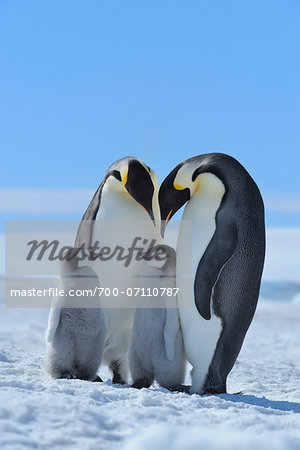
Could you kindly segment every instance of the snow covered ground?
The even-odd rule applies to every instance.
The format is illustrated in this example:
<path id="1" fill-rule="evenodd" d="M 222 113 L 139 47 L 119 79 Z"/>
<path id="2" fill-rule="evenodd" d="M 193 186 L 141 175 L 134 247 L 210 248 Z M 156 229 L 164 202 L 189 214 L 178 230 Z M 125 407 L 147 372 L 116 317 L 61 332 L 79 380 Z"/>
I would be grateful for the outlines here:
<path id="1" fill-rule="evenodd" d="M 105 368 L 99 369 L 105 383 L 92 383 L 76 380 L 52 380 L 44 371 L 44 331 L 46 326 L 48 311 L 43 309 L 5 309 L 1 303 L 0 354 L 0 449 L 17 449 L 29 448 L 58 449 L 63 447 L 75 449 L 163 449 L 167 448 L 174 449 L 295 449 L 300 449 L 300 393 L 299 342 L 300 302 L 271 302 L 261 301 L 237 362 L 229 377 L 228 388 L 230 395 L 202 396 L 171 393 L 157 386 L 139 391 L 126 387 L 112 385 L 109 371 Z M 242 394 L 232 395 L 242 390 Z"/>
<path id="2" fill-rule="evenodd" d="M 151 388 L 138 391 L 128 387 L 112 385 L 110 372 L 103 366 L 99 372 L 105 383 L 92 383 L 76 380 L 52 380 L 44 370 L 45 351 L 44 340 L 48 311 L 43 309 L 10 309 L 3 306 L 3 279 L 1 283 L 0 308 L 0 448 L 16 450 L 25 448 L 54 449 L 68 448 L 77 449 L 96 449 L 159 450 L 220 449 L 255 450 L 300 449 L 300 303 L 298 293 L 300 283 L 299 228 L 287 235 L 282 230 L 276 230 L 268 234 L 268 257 L 264 274 L 264 286 L 262 294 L 271 301 L 260 300 L 257 311 L 236 364 L 228 379 L 228 395 L 202 396 L 171 393 L 155 385 Z M 188 371 L 185 382 L 189 383 Z M 241 390 L 243 394 L 233 395 Z"/>

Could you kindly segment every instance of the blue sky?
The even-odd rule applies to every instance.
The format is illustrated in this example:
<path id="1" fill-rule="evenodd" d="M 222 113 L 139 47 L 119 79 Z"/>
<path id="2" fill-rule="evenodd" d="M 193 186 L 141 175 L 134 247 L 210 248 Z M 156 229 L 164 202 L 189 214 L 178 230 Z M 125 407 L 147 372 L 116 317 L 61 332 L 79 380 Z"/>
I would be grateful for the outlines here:
<path id="1" fill-rule="evenodd" d="M 297 0 L 207 1 L 54 1 L 32 1 L 20 2 L 1 0 L 0 5 L 0 42 L 1 62 L 0 105 L 0 147 L 1 151 L 0 192 L 2 199 L 0 218 L 79 218 L 110 164 L 123 156 L 132 155 L 140 157 L 157 172 L 160 181 L 183 159 L 206 152 L 224 152 L 236 157 L 249 171 L 259 186 L 266 200 L 268 226 L 300 226 L 300 150 L 299 145 L 300 101 L 300 4 Z M 84 189 L 79 201 L 76 197 L 80 189 Z"/>

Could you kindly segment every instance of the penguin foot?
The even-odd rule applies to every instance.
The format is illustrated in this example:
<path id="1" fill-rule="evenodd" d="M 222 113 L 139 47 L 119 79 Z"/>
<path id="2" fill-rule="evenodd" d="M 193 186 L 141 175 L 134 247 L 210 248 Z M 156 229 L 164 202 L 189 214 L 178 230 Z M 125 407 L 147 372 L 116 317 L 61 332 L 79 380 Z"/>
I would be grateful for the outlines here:
<path id="1" fill-rule="evenodd" d="M 118 384 L 123 385 L 127 383 L 123 380 L 123 379 L 119 373 L 114 372 L 113 374 L 112 383 L 114 384 Z"/>
<path id="2" fill-rule="evenodd" d="M 123 385 L 127 383 L 125 381 L 120 374 L 120 365 L 118 361 L 112 361 L 112 362 L 110 365 L 110 369 L 112 370 L 113 374 L 112 383 L 114 384 L 118 384 Z"/>
<path id="3" fill-rule="evenodd" d="M 201 395 L 205 396 L 206 395 L 212 395 L 227 394 L 227 391 L 223 392 L 225 391 L 215 390 L 210 390 L 206 391 L 200 394 Z M 237 392 L 230 395 L 239 395 L 243 394 L 243 391 L 241 391 Z"/>
<path id="4" fill-rule="evenodd" d="M 149 388 L 151 385 L 147 379 L 139 379 L 141 380 L 136 380 L 131 386 L 131 387 L 136 389 Z"/>
<path id="5" fill-rule="evenodd" d="M 94 382 L 103 382 L 103 380 L 101 379 L 102 378 L 97 375 L 94 380 L 91 381 Z"/>
<path id="6" fill-rule="evenodd" d="M 190 390 L 191 386 L 185 385 L 180 384 L 180 385 L 175 386 L 173 387 L 169 387 L 168 390 L 172 392 L 176 392 L 190 394 Z"/>
<path id="7" fill-rule="evenodd" d="M 226 389 L 225 391 L 221 389 L 210 389 L 200 393 L 201 396 L 210 395 L 227 394 Z"/>
<path id="8" fill-rule="evenodd" d="M 64 373 L 62 374 L 61 374 L 60 378 L 63 379 L 77 379 L 76 375 L 69 373 Z"/>

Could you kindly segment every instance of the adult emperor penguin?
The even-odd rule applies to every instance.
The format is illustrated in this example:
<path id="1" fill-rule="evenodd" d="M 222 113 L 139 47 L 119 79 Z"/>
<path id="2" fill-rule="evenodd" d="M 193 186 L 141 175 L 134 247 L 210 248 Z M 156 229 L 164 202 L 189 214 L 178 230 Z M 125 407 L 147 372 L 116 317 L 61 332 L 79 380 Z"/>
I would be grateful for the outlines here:
<path id="1" fill-rule="evenodd" d="M 107 318 L 107 336 L 104 353 L 103 360 L 113 371 L 113 382 L 122 384 L 126 382 L 128 377 L 128 354 L 134 310 L 132 300 L 134 300 L 134 288 L 138 288 L 138 278 L 146 263 L 142 257 L 138 258 L 137 251 L 130 261 L 126 260 L 126 254 L 133 245 L 142 247 L 140 255 L 151 246 L 161 241 L 160 232 L 160 213 L 158 201 L 158 181 L 156 175 L 142 160 L 132 157 L 126 157 L 117 161 L 109 167 L 103 181 L 97 190 L 83 217 L 77 233 L 75 247 L 79 247 L 83 244 L 91 248 L 96 241 L 103 250 L 115 252 L 115 257 L 96 258 L 92 266 L 99 277 L 100 283 L 104 289 L 102 299 Z"/>
<path id="2" fill-rule="evenodd" d="M 179 230 L 177 245 L 177 271 L 178 303 L 186 355 L 193 367 L 191 393 L 225 393 L 227 376 L 232 368 L 240 351 L 245 335 L 254 315 L 257 303 L 264 260 L 265 248 L 264 206 L 258 187 L 243 166 L 236 159 L 224 154 L 212 153 L 194 157 L 183 162 L 173 169 L 161 185 L 159 196 L 162 224 L 162 232 L 167 223 L 177 210 L 186 203 Z M 191 261 L 191 273 L 186 273 Z"/>

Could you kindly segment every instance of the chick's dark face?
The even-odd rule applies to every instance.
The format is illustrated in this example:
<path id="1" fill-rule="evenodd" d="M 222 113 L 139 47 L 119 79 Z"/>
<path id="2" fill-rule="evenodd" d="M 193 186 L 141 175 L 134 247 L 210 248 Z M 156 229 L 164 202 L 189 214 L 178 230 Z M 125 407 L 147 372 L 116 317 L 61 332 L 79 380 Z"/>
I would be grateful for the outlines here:
<path id="1" fill-rule="evenodd" d="M 161 226 L 161 233 L 163 237 L 165 229 L 168 222 L 172 217 L 190 198 L 190 188 L 178 189 L 174 188 L 174 181 L 178 171 L 182 165 L 178 165 L 165 179 L 162 184 L 159 191 L 159 203 L 162 223 Z"/>
<path id="2" fill-rule="evenodd" d="M 137 160 L 131 160 L 128 165 L 127 179 L 125 185 L 125 187 L 128 192 L 147 212 L 154 223 L 155 224 L 154 214 L 152 208 L 152 203 L 154 191 L 153 183 L 150 175 L 146 168 Z"/>

